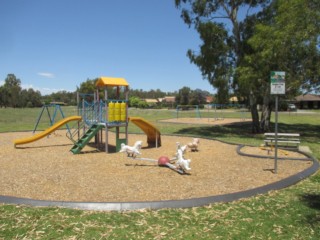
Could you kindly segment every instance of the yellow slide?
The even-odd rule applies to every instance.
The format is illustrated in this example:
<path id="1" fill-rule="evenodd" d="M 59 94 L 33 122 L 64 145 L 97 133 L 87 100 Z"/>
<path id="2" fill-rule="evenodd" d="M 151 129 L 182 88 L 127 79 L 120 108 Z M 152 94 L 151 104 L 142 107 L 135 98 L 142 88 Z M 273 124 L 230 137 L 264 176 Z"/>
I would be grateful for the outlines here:
<path id="1" fill-rule="evenodd" d="M 56 123 L 55 124 L 44 131 L 36 134 L 30 137 L 25 138 L 21 139 L 18 139 L 14 141 L 14 145 L 16 148 L 16 145 L 24 144 L 36 141 L 48 135 L 56 130 L 65 124 L 71 121 L 79 121 L 83 118 L 79 116 L 72 116 L 63 119 Z"/>
<path id="2" fill-rule="evenodd" d="M 159 130 L 151 123 L 140 117 L 129 117 L 129 121 L 133 122 L 136 125 L 141 129 L 144 131 L 147 136 L 147 139 L 148 145 L 161 146 L 161 134 Z"/>

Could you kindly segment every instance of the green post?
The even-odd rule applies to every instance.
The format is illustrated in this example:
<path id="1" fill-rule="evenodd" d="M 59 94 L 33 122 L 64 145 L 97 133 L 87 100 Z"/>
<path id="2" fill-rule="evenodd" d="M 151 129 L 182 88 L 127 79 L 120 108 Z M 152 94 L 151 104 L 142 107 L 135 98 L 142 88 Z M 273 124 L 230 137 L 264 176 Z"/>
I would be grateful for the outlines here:
<path id="1" fill-rule="evenodd" d="M 121 149 L 121 145 L 122 143 L 126 144 L 127 143 L 127 139 L 125 138 L 122 139 L 118 138 L 116 140 L 116 152 L 119 152 Z"/>

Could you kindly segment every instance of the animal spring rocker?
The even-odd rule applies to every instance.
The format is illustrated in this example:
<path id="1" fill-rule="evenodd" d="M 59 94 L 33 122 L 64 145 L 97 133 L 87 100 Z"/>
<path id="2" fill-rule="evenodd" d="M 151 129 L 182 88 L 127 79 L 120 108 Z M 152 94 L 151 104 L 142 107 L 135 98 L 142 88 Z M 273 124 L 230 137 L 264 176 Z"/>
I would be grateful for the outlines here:
<path id="1" fill-rule="evenodd" d="M 186 146 L 181 146 L 178 142 L 177 145 L 177 151 L 176 155 L 177 157 L 176 166 L 179 170 L 180 169 L 185 172 L 191 170 L 190 166 L 191 160 L 189 159 L 184 159 L 184 157 L 183 155 L 186 148 Z"/>
<path id="2" fill-rule="evenodd" d="M 184 159 L 183 154 L 187 146 L 186 145 L 182 147 L 181 147 L 179 143 L 177 143 L 178 149 L 175 158 L 171 159 L 165 156 L 161 156 L 158 160 L 147 158 L 137 158 L 137 155 L 140 155 L 139 149 L 141 149 L 142 143 L 142 141 L 138 141 L 133 145 L 135 146 L 130 146 L 123 144 L 121 144 L 121 149 L 119 152 L 127 153 L 127 156 L 135 160 L 139 160 L 150 161 L 158 164 L 158 166 L 163 166 L 168 167 L 173 170 L 181 174 L 187 174 L 186 170 L 187 171 L 191 170 L 190 165 L 191 160 L 189 159 Z M 175 164 L 172 164 L 171 161 L 176 161 Z"/>
<path id="3" fill-rule="evenodd" d="M 142 145 L 142 141 L 136 141 L 134 145 L 132 146 L 125 145 L 124 143 L 121 144 L 121 148 L 119 152 L 126 152 L 128 157 L 136 158 L 136 156 L 142 154 L 138 151 L 141 149 Z"/>
<path id="4" fill-rule="evenodd" d="M 193 138 L 193 141 L 187 144 L 187 145 L 190 149 L 192 152 L 197 151 L 198 151 L 198 148 L 200 141 L 198 138 Z"/>
<path id="5" fill-rule="evenodd" d="M 181 146 L 179 142 L 177 142 L 177 148 L 176 157 L 169 159 L 169 158 L 165 156 L 161 156 L 158 160 L 158 165 L 160 166 L 164 166 L 168 167 L 173 170 L 181 174 L 188 174 L 190 173 L 186 172 L 191 170 L 190 166 L 191 160 L 189 159 L 184 159 L 183 154 L 185 153 L 187 146 L 188 145 Z M 175 161 L 175 164 L 171 164 L 174 163 Z"/>

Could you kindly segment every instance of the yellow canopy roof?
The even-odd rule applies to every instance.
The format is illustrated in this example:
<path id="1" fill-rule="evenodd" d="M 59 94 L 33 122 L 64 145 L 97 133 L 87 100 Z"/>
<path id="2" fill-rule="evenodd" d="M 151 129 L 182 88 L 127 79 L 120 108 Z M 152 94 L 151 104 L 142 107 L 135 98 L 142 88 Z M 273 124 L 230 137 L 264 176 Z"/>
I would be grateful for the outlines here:
<path id="1" fill-rule="evenodd" d="M 129 86 L 128 82 L 123 78 L 106 77 L 100 77 L 97 81 L 95 85 L 98 87 L 109 86 Z"/>

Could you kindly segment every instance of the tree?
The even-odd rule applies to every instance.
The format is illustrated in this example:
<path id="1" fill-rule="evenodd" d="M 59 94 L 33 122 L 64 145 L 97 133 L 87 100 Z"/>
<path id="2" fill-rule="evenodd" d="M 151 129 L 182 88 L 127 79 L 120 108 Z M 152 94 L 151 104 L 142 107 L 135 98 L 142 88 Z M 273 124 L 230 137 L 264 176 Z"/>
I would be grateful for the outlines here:
<path id="1" fill-rule="evenodd" d="M 8 88 L 7 90 L 4 86 L 0 86 L 0 107 L 6 107 L 4 108 L 8 107 L 9 103 L 9 95 Z"/>
<path id="2" fill-rule="evenodd" d="M 227 31 L 224 29 L 222 24 L 217 24 L 210 22 L 202 22 L 198 24 L 197 30 L 204 44 L 200 48 L 200 53 L 198 54 L 194 51 L 188 50 L 187 54 L 192 63 L 196 64 L 200 69 L 204 78 L 207 78 L 211 85 L 218 90 L 218 100 L 223 104 L 227 98 L 228 100 L 229 82 L 231 76 L 229 72 L 232 72 L 232 62 L 230 58 L 229 60 L 230 48 L 227 43 L 228 35 Z"/>
<path id="3" fill-rule="evenodd" d="M 13 74 L 8 74 L 5 80 L 4 86 L 5 90 L 8 94 L 8 105 L 15 108 L 16 107 L 18 107 L 19 100 L 19 96 L 21 89 L 21 83 L 20 79 L 16 78 L 17 77 Z"/>
<path id="4" fill-rule="evenodd" d="M 20 92 L 19 101 L 19 107 L 23 108 L 28 107 L 28 108 L 37 107 L 42 105 L 40 100 L 40 96 L 38 99 L 38 96 L 35 95 L 33 89 L 24 89 Z M 38 102 L 39 100 L 39 104 Z"/>
<path id="5" fill-rule="evenodd" d="M 143 100 L 142 101 L 139 97 L 135 96 L 133 96 L 129 98 L 129 107 L 142 108 L 147 108 L 148 106 L 147 102 Z"/>
<path id="6" fill-rule="evenodd" d="M 148 98 L 152 98 L 154 99 L 159 98 L 163 98 L 166 94 L 167 93 L 163 92 L 159 89 L 154 90 L 152 89 L 148 91 L 144 91 L 143 89 L 131 89 L 130 91 L 130 95 L 132 96 L 136 96 L 143 99 Z"/>
<path id="7" fill-rule="evenodd" d="M 276 0 L 259 15 L 259 23 L 254 28 L 254 34 L 248 40 L 248 45 L 252 48 L 252 52 L 246 55 L 243 64 L 237 70 L 239 74 L 239 85 L 242 92 L 250 90 L 256 98 L 261 98 L 263 105 L 260 126 L 261 131 L 270 131 L 270 125 L 271 107 L 274 101 L 270 95 L 270 83 L 269 76 L 271 71 L 280 70 L 286 72 L 286 94 L 288 97 L 296 95 L 300 89 L 307 91 L 314 90 L 319 85 L 320 79 L 320 56 L 319 51 L 320 15 L 319 10 L 320 6 L 320 2 L 315 0 L 294 0 L 290 1 L 280 0 Z"/>
<path id="8" fill-rule="evenodd" d="M 86 101 L 91 102 L 94 100 L 94 95 L 96 92 L 97 88 L 95 85 L 95 84 L 98 79 L 98 78 L 94 79 L 88 79 L 84 82 L 81 83 L 79 88 L 77 88 L 77 91 L 82 94 L 82 95 Z M 115 97 L 114 93 L 111 88 L 107 88 L 109 98 L 113 98 Z M 100 88 L 99 89 L 99 98 L 102 99 L 104 98 L 104 89 Z"/>
<path id="9" fill-rule="evenodd" d="M 189 87 L 184 87 L 180 89 L 177 96 L 176 97 L 176 103 L 180 105 L 187 105 L 189 104 L 189 100 L 191 91 Z"/>
<path id="10" fill-rule="evenodd" d="M 192 91 L 191 91 L 190 95 L 189 102 L 188 104 L 193 105 L 198 105 L 205 104 L 206 102 L 206 97 L 210 95 L 209 94 L 207 91 L 203 91 L 200 89 L 196 89 Z"/>
<path id="11" fill-rule="evenodd" d="M 8 74 L 6 79 L 4 85 L 0 87 L 0 106 L 3 107 L 1 106 L 7 107 L 7 106 L 16 108 L 17 107 L 38 107 L 42 105 L 41 100 L 41 93 L 38 91 L 34 91 L 32 88 L 28 89 L 22 89 L 21 86 L 21 80 L 17 78 L 14 74 Z"/>
<path id="12" fill-rule="evenodd" d="M 142 109 L 147 108 L 149 107 L 149 106 L 147 102 L 140 100 L 139 105 L 138 103 L 138 108 L 144 108 Z"/>
<path id="13" fill-rule="evenodd" d="M 138 108 L 139 106 L 140 101 L 141 101 L 139 97 L 135 96 L 133 96 L 129 98 L 129 106 L 132 107 Z"/>
<path id="14" fill-rule="evenodd" d="M 316 0 L 294 0 L 290 1 L 282 0 L 250 0 L 175 0 L 176 6 L 180 7 L 184 4 L 188 6 L 182 9 L 182 17 L 189 26 L 194 25 L 203 42 L 199 53 L 189 50 L 188 55 L 191 61 L 199 67 L 203 75 L 214 87 L 218 88 L 218 96 L 225 96 L 222 91 L 227 91 L 227 85 L 232 86 L 238 97 L 245 96 L 248 100 L 252 116 L 252 132 L 256 133 L 269 130 L 270 126 L 271 107 L 273 99 L 270 95 L 269 77 L 271 71 L 278 70 L 287 72 L 287 93 L 294 95 L 301 88 L 308 90 L 317 89 L 319 84 L 319 8 L 320 2 Z M 245 16 L 243 20 L 239 20 L 239 9 L 249 9 L 259 6 L 263 7 L 255 14 Z M 232 27 L 231 31 L 227 30 L 226 25 L 218 21 L 222 18 L 228 19 Z M 257 104 L 263 105 L 260 121 L 257 109 Z"/>
<path id="15" fill-rule="evenodd" d="M 52 93 L 50 96 L 51 101 L 58 102 L 62 102 L 68 105 L 76 105 L 76 94 L 75 92 L 59 91 L 58 92 Z"/>
<path id="16" fill-rule="evenodd" d="M 131 89 L 130 91 L 130 95 L 133 96 L 139 97 L 140 98 L 146 98 L 145 90 L 144 92 L 143 89 Z"/>
<path id="17" fill-rule="evenodd" d="M 95 83 L 97 79 L 92 79 L 94 80 L 88 79 L 86 81 L 81 83 L 79 88 L 77 88 L 77 92 L 78 92 L 85 95 L 85 100 L 91 102 L 95 99 L 94 98 L 93 95 L 96 90 Z"/>
<path id="18" fill-rule="evenodd" d="M 245 47 L 246 37 L 243 33 L 245 20 L 249 16 L 245 16 L 244 20 L 240 20 L 239 13 L 240 8 L 246 9 L 248 14 L 250 9 L 269 2 L 269 0 L 175 0 L 176 7 L 182 8 L 181 15 L 186 24 L 190 26 L 194 26 L 198 32 L 203 43 L 200 48 L 200 54 L 192 50 L 188 50 L 187 54 L 191 62 L 197 65 L 200 69 L 204 78 L 208 80 L 211 85 L 217 88 L 218 92 L 218 98 L 222 98 L 221 101 L 226 101 L 222 97 L 227 95 L 230 86 L 237 86 L 236 69 L 242 62 L 247 49 Z M 252 101 L 251 109 L 254 125 L 259 125 L 259 118 L 253 117 L 258 115 L 256 106 L 256 102 Z M 229 20 L 232 29 L 229 31 L 226 24 L 221 20 Z M 259 132 L 259 128 L 253 128 L 253 132 Z"/>

